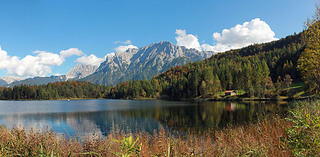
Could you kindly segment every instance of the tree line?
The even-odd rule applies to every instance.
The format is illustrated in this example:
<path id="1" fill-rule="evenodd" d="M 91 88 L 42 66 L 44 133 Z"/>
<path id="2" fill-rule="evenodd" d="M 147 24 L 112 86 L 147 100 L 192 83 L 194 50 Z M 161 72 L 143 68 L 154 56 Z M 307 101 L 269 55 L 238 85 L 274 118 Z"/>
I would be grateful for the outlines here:
<path id="1" fill-rule="evenodd" d="M 6 88 L 4 87 L 0 88 L 0 100 L 21 100 L 25 99 L 42 100 L 66 99 L 75 98 L 102 98 L 107 91 L 108 87 L 106 86 L 96 85 L 88 82 L 72 81 L 65 82 L 58 82 L 50 83 L 46 85 L 19 85 L 12 88 Z"/>

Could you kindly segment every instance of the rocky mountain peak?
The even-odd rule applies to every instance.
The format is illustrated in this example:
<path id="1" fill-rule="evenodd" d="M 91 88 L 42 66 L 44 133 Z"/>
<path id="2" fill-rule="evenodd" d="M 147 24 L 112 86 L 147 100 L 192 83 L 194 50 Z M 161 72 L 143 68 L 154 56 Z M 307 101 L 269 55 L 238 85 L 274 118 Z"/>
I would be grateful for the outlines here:
<path id="1" fill-rule="evenodd" d="M 1 77 L 0 79 L 4 81 L 8 84 L 12 83 L 13 82 L 22 80 L 24 79 L 20 77 L 8 76 L 4 76 L 6 77 Z"/>
<path id="2" fill-rule="evenodd" d="M 85 77 L 95 72 L 98 67 L 99 66 L 87 65 L 81 64 L 77 64 L 76 66 L 69 71 L 66 75 L 66 76 L 68 79 L 81 78 Z"/>
<path id="3" fill-rule="evenodd" d="M 106 61 L 102 63 L 95 73 L 86 77 L 81 80 L 88 81 L 93 83 L 106 84 L 115 84 L 121 81 L 125 81 L 131 79 L 149 79 L 158 74 L 174 66 L 181 65 L 194 61 L 199 61 L 209 57 L 213 55 L 213 52 L 209 52 L 199 51 L 195 49 L 187 49 L 183 47 L 175 45 L 170 42 L 166 41 L 161 41 L 163 42 L 154 43 L 138 49 L 129 49 L 125 52 L 117 53 L 112 57 L 108 57 Z"/>

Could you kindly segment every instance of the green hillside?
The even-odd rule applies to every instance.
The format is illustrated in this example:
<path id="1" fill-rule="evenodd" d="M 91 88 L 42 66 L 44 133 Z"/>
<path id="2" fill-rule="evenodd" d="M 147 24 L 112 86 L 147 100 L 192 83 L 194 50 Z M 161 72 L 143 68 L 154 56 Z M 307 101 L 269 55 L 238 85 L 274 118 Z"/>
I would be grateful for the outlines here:
<path id="1" fill-rule="evenodd" d="M 302 39 L 300 33 L 280 40 L 268 43 L 249 46 L 241 49 L 233 50 L 218 54 L 206 60 L 172 68 L 156 77 L 154 79 L 158 80 L 160 84 L 168 84 L 162 89 L 162 94 L 172 97 L 184 97 L 191 98 L 201 96 L 208 97 L 206 96 L 214 95 L 222 91 L 235 89 L 239 90 L 243 90 L 251 96 L 264 97 L 270 97 L 274 96 L 276 91 L 271 91 L 274 93 L 266 93 L 267 89 L 275 89 L 275 84 L 280 76 L 282 82 L 286 75 L 291 77 L 295 81 L 301 81 L 301 78 L 296 68 L 299 57 L 305 48 L 305 44 Z"/>

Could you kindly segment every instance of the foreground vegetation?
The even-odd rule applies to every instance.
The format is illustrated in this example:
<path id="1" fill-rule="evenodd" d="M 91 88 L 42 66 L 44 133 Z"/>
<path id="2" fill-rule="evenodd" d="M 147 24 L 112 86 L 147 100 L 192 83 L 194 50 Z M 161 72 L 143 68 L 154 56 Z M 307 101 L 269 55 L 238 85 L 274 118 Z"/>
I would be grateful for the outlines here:
<path id="1" fill-rule="evenodd" d="M 229 126 L 221 130 L 209 130 L 205 132 L 198 133 L 190 131 L 186 136 L 179 136 L 171 134 L 162 130 L 151 133 L 142 132 L 125 135 L 127 134 L 115 133 L 109 134 L 107 138 L 102 138 L 98 136 L 93 136 L 87 137 L 83 140 L 75 139 L 60 138 L 54 133 L 50 131 L 46 131 L 42 132 L 33 130 L 27 130 L 20 128 L 7 129 L 4 126 L 0 127 L 0 156 L 320 156 L 320 101 L 303 101 L 294 103 L 295 107 L 290 112 L 291 114 L 286 118 L 277 116 L 265 118 L 254 124 L 250 124 L 243 126 Z"/>

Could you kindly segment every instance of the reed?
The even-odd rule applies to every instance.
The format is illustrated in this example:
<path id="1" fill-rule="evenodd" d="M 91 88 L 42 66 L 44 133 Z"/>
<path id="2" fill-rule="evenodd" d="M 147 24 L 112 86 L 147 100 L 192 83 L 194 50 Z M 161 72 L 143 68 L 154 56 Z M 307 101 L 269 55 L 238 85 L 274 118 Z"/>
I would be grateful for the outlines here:
<path id="1" fill-rule="evenodd" d="M 130 147 L 139 148 L 138 153 L 131 153 L 132 156 L 163 156 L 240 156 L 245 155 L 260 156 L 264 155 L 273 156 L 287 156 L 291 153 L 284 148 L 283 144 L 279 139 L 285 135 L 283 126 L 288 126 L 287 122 L 282 119 L 276 119 L 268 120 L 266 119 L 255 124 L 251 124 L 247 126 L 237 126 L 239 127 L 230 126 L 219 131 L 213 130 L 207 131 L 203 133 L 198 133 L 189 131 L 187 137 L 175 136 L 167 132 L 163 129 L 150 134 L 145 132 L 134 133 L 130 135 L 111 133 L 107 138 L 98 137 L 94 138 L 88 137 L 83 140 L 70 139 L 64 138 L 58 138 L 56 134 L 50 131 L 42 131 L 33 130 L 27 131 L 23 128 L 18 127 L 10 129 L 3 127 L 0 130 L 0 156 L 117 156 L 121 156 L 129 152 L 124 152 L 126 145 L 120 142 L 131 137 L 135 143 Z"/>

